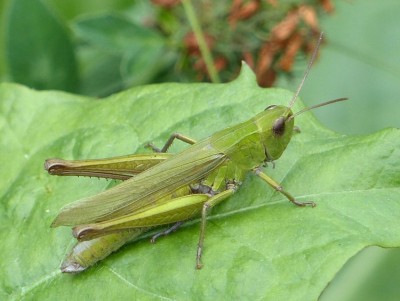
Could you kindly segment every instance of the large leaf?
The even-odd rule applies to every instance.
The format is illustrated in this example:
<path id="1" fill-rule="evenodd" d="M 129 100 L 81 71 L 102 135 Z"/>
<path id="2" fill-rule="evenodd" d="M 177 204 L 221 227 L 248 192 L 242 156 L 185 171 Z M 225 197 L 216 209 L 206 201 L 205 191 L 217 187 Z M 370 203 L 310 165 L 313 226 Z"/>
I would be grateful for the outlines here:
<path id="1" fill-rule="evenodd" d="M 265 170 L 301 200 L 312 199 L 319 205 L 315 208 L 297 208 L 253 175 L 249 175 L 236 195 L 214 209 L 208 223 L 203 261 L 205 265 L 200 272 L 194 269 L 199 226 L 197 222 L 190 223 L 176 233 L 151 246 L 146 239 L 130 245 L 78 276 L 64 275 L 59 272 L 59 265 L 72 241 L 70 229 L 50 229 L 49 225 L 62 205 L 105 189 L 109 183 L 105 180 L 51 177 L 42 170 L 44 158 L 55 157 L 72 159 L 116 156 L 143 150 L 143 145 L 150 140 L 161 146 L 171 132 L 178 131 L 197 139 L 203 138 L 217 130 L 247 119 L 271 104 L 287 104 L 292 93 L 278 89 L 259 89 L 252 73 L 245 67 L 240 78 L 228 84 L 164 84 L 135 88 L 100 101 L 58 92 L 36 92 L 20 86 L 8 84 L 0 85 L 1 113 L 1 226 L 1 296 L 5 298 L 42 300 L 51 299 L 110 299 L 135 297 L 139 300 L 173 299 L 180 300 L 194 299 L 293 300 L 315 300 L 345 261 L 366 246 L 377 245 L 388 247 L 400 246 L 400 132 L 392 128 L 369 136 L 350 137 L 336 134 L 322 127 L 309 112 L 295 119 L 303 133 L 296 135 L 275 168 Z M 177 143 L 170 151 L 181 149 L 185 146 Z M 293 110 L 302 107 L 299 102 Z"/>

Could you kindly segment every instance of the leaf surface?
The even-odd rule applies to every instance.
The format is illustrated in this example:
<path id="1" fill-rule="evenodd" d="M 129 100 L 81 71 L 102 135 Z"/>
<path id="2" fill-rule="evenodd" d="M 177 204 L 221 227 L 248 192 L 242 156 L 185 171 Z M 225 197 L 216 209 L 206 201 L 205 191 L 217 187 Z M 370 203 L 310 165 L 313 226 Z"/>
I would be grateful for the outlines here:
<path id="1" fill-rule="evenodd" d="M 145 239 L 129 245 L 80 275 L 64 275 L 59 272 L 60 263 L 73 242 L 69 228 L 49 229 L 50 224 L 63 205 L 106 189 L 110 182 L 103 180 L 68 177 L 63 178 L 47 175 L 43 169 L 44 159 L 52 157 L 71 159 L 101 158 L 139 152 L 149 152 L 142 147 L 149 141 L 161 146 L 172 132 L 180 132 L 198 140 L 218 130 L 245 120 L 272 104 L 288 104 L 293 93 L 279 89 L 262 89 L 257 86 L 252 73 L 245 65 L 239 78 L 229 84 L 165 84 L 137 87 L 101 100 L 58 92 L 39 92 L 14 84 L 1 84 L 0 89 L 0 137 L 1 179 L 0 185 L 1 279 L 0 298 L 35 300 L 60 300 L 135 298 L 139 300 L 172 300 L 203 299 L 233 300 L 316 300 L 324 288 L 347 260 L 366 246 L 400 247 L 400 132 L 391 128 L 368 136 L 351 137 L 337 134 L 322 127 L 310 112 L 300 115 L 295 122 L 301 129 L 301 134 L 296 135 L 274 169 L 269 166 L 265 171 L 300 200 L 313 200 L 318 204 L 316 208 L 297 208 L 253 175 L 247 177 L 238 193 L 212 211 L 207 227 L 202 271 L 195 270 L 195 256 L 199 230 L 198 220 L 188 223 L 182 229 L 152 245 Z M 186 146 L 178 142 L 170 150 L 175 153 Z M 298 111 L 302 106 L 300 101 L 293 110 Z"/>

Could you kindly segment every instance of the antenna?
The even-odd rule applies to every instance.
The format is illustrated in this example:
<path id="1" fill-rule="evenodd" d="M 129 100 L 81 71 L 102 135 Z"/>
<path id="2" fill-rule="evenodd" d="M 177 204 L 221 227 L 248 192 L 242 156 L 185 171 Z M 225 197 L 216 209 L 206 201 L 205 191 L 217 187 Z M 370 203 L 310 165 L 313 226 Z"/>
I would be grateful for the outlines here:
<path id="1" fill-rule="evenodd" d="M 348 98 L 337 98 L 339 99 L 335 99 L 318 104 L 311 106 L 312 107 L 307 107 L 297 112 L 293 115 L 288 118 L 287 121 L 294 118 L 294 117 L 299 115 L 307 111 L 317 108 L 334 103 L 342 101 L 348 100 Z"/>
<path id="2" fill-rule="evenodd" d="M 295 102 L 303 86 L 305 81 L 314 62 L 320 47 L 323 37 L 323 32 L 321 32 L 316 46 L 314 50 L 311 58 L 306 69 L 301 82 L 298 87 L 295 94 L 292 98 L 289 104 L 288 108 L 291 109 Z"/>

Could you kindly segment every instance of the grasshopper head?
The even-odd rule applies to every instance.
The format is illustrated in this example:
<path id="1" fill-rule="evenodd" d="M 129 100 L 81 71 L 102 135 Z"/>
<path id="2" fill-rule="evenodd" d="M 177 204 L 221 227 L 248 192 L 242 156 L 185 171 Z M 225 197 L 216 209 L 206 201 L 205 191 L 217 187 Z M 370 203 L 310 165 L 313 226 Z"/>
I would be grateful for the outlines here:
<path id="1" fill-rule="evenodd" d="M 266 108 L 265 111 L 256 116 L 255 121 L 261 131 L 261 138 L 266 157 L 266 161 L 272 161 L 278 159 L 286 148 L 291 139 L 294 125 L 293 114 L 291 110 L 284 106 L 278 105 L 271 105 Z"/>
<path id="2" fill-rule="evenodd" d="M 266 108 L 265 111 L 256 116 L 254 121 L 261 130 L 262 141 L 265 151 L 266 157 L 266 161 L 270 161 L 278 159 L 286 148 L 293 134 L 294 118 L 299 115 L 312 109 L 313 109 L 330 104 L 346 100 L 348 98 L 338 98 L 309 107 L 303 109 L 293 114 L 290 107 L 287 107 L 279 105 L 271 105 Z"/>
<path id="3" fill-rule="evenodd" d="M 292 111 L 284 106 L 270 105 L 264 110 L 267 111 L 275 111 L 272 116 L 273 122 L 272 127 L 272 131 L 275 135 L 280 136 L 284 135 L 286 127 L 286 123 L 290 118 L 293 114 Z M 293 121 L 292 123 L 292 128 L 293 126 Z"/>

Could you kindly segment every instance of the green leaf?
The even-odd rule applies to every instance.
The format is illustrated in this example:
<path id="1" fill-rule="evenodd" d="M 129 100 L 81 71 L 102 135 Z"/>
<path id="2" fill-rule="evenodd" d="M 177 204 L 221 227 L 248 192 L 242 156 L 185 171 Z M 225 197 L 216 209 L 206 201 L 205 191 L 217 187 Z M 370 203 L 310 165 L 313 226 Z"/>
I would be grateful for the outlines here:
<path id="1" fill-rule="evenodd" d="M 10 75 L 13 81 L 38 89 L 59 89 L 73 92 L 77 90 L 78 78 L 74 52 L 69 36 L 64 24 L 54 16 L 42 1 L 34 0 L 12 0 L 8 11 L 6 39 L 6 49 L 7 61 Z"/>
<path id="2" fill-rule="evenodd" d="M 268 104 L 287 104 L 293 93 L 279 89 L 262 89 L 257 86 L 253 75 L 246 66 L 238 79 L 228 84 L 164 84 L 138 87 L 101 100 L 58 92 L 38 92 L 13 84 L 0 85 L 1 141 L 0 225 L 1 237 L 0 245 L 2 274 L 0 297 L 4 299 L 54 300 L 135 298 L 139 300 L 171 299 L 175 300 L 202 299 L 233 300 L 315 300 L 344 263 L 363 248 L 370 245 L 389 247 L 400 246 L 400 130 L 389 129 L 367 136 L 351 137 L 337 134 L 322 127 L 310 112 L 298 116 L 295 122 L 301 129 L 301 134 L 296 135 L 274 169 L 270 167 L 265 171 L 301 200 L 313 200 L 318 204 L 316 208 L 297 208 L 250 173 L 237 194 L 213 210 L 208 223 L 203 257 L 204 269 L 195 271 L 195 255 L 199 231 L 198 219 L 152 246 L 147 239 L 128 245 L 84 273 L 75 276 L 60 274 L 59 264 L 73 242 L 69 228 L 49 229 L 51 222 L 63 205 L 105 189 L 110 183 L 104 180 L 68 177 L 63 178 L 48 176 L 43 169 L 43 161 L 51 156 L 69 159 L 99 158 L 145 151 L 143 145 L 150 141 L 160 146 L 175 130 L 197 139 L 204 138 L 218 130 L 245 120 L 264 109 Z M 175 152 L 186 146 L 176 142 L 171 151 Z M 298 111 L 302 105 L 298 102 L 293 111 Z"/>
<path id="3" fill-rule="evenodd" d="M 107 95 L 118 90 L 131 86 L 148 83 L 153 81 L 158 73 L 164 70 L 166 66 L 172 60 L 166 48 L 166 39 L 161 36 L 156 30 L 139 25 L 121 16 L 114 14 L 100 14 L 102 15 L 91 16 L 79 19 L 73 26 L 74 32 L 80 40 L 82 45 L 79 49 L 79 54 L 83 64 L 82 89 L 83 93 L 90 95 Z"/>

